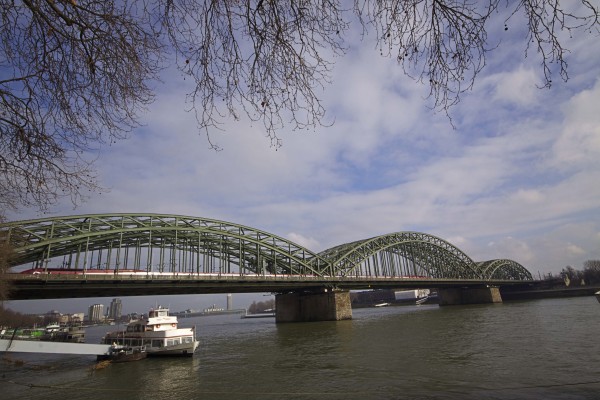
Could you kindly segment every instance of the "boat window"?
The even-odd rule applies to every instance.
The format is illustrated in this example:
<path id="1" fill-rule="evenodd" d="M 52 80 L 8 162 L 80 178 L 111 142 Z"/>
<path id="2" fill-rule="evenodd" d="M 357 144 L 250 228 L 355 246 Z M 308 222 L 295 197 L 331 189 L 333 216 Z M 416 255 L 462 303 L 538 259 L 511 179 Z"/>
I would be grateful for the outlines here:
<path id="1" fill-rule="evenodd" d="M 163 344 L 162 340 L 152 340 L 152 347 L 162 347 L 163 345 Z"/>

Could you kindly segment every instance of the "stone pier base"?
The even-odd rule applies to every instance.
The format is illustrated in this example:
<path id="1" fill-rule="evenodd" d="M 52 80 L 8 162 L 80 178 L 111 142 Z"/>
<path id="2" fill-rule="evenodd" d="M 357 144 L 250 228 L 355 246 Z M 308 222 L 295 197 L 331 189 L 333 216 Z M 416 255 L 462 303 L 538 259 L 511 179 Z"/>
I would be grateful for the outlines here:
<path id="1" fill-rule="evenodd" d="M 352 312 L 349 291 L 333 291 L 330 290 L 316 293 L 311 292 L 307 293 L 294 293 L 280 294 L 276 295 L 276 323 L 287 322 L 334 321 L 352 319 Z"/>
<path id="2" fill-rule="evenodd" d="M 499 288 L 495 287 L 476 287 L 472 288 L 454 288 L 438 289 L 439 303 L 440 306 L 450 305 L 473 304 L 498 303 L 502 303 L 502 299 Z"/>

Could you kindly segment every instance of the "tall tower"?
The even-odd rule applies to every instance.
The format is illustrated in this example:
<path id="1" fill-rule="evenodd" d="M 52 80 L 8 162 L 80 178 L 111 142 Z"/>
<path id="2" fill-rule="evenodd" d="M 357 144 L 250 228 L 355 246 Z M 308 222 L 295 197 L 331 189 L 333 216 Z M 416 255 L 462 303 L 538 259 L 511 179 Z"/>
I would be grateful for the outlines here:
<path id="1" fill-rule="evenodd" d="M 99 322 L 103 320 L 104 316 L 104 305 L 100 304 L 94 304 L 89 307 L 88 312 L 88 321 L 93 322 Z"/>
<path id="2" fill-rule="evenodd" d="M 232 310 L 233 308 L 232 294 L 227 294 L 227 310 Z"/>
<path id="3" fill-rule="evenodd" d="M 111 302 L 109 308 L 108 316 L 110 319 L 117 320 L 121 318 L 122 312 L 122 306 L 121 299 L 119 298 L 114 298 Z"/>

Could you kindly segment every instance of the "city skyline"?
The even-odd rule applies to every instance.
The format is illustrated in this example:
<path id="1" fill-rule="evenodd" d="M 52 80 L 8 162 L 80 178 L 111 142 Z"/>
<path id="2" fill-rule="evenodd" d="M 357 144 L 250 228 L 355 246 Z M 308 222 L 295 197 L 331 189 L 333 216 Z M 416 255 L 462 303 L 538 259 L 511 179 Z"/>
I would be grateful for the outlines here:
<path id="1" fill-rule="evenodd" d="M 169 308 L 171 312 L 183 311 L 187 309 L 202 310 L 215 304 L 226 309 L 228 304 L 228 294 L 195 294 L 191 295 L 159 296 L 118 296 L 122 303 L 122 315 L 135 313 L 142 314 L 147 313 L 149 309 L 160 305 Z M 64 314 L 83 313 L 88 316 L 88 308 L 94 304 L 101 304 L 109 307 L 111 300 L 116 297 L 69 299 L 26 300 L 12 301 L 5 301 L 5 307 L 17 312 L 37 314 L 43 314 L 53 310 Z M 272 296 L 265 293 L 232 293 L 231 308 L 247 308 L 254 301 L 264 301 L 265 296 Z M 81 302 L 87 304 L 82 310 Z"/>

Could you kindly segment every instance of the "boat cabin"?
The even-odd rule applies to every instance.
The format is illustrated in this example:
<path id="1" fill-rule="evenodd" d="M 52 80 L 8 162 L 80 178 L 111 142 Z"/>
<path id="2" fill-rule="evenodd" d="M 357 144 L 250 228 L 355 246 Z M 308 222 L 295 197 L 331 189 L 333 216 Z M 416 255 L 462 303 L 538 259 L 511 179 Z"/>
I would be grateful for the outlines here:
<path id="1" fill-rule="evenodd" d="M 165 317 L 169 316 L 168 313 L 169 313 L 169 309 L 160 307 L 157 309 L 150 309 L 148 317 L 150 318 Z"/>

